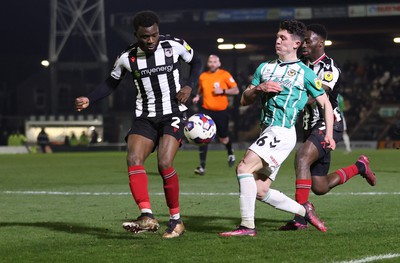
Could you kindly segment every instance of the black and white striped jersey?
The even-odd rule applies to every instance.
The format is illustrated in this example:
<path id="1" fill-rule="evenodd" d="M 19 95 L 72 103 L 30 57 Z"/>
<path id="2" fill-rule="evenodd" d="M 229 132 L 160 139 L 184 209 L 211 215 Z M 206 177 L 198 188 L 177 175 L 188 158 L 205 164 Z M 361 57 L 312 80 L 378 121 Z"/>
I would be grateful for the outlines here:
<path id="1" fill-rule="evenodd" d="M 328 97 L 333 109 L 334 115 L 334 129 L 338 131 L 343 131 L 342 119 L 338 105 L 337 99 L 341 84 L 341 71 L 333 59 L 329 57 L 324 53 L 320 58 L 313 62 L 306 61 L 305 63 L 315 72 L 318 77 L 322 82 L 322 84 L 327 86 L 331 89 L 327 93 Z M 314 103 L 306 105 L 304 110 L 303 125 L 304 130 L 309 130 L 313 128 L 318 122 L 323 122 L 322 129 L 325 129 L 324 116 L 323 111 L 315 101 Z"/>
<path id="2" fill-rule="evenodd" d="M 156 117 L 187 110 L 187 107 L 177 101 L 176 95 L 181 88 L 179 81 L 179 58 L 188 63 L 192 60 L 194 52 L 192 48 L 183 40 L 167 35 L 160 35 L 158 46 L 154 53 L 147 54 L 135 43 L 128 47 L 117 59 L 110 76 L 118 80 L 122 78 L 128 71 L 132 73 L 134 84 L 137 90 L 135 117 Z"/>

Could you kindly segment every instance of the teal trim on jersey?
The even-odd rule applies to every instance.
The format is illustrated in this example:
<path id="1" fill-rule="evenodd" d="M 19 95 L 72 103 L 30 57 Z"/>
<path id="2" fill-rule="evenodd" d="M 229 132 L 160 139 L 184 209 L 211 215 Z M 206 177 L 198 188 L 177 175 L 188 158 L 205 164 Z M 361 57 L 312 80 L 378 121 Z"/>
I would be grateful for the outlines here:
<path id="1" fill-rule="evenodd" d="M 295 125 L 299 113 L 305 106 L 309 95 L 315 98 L 321 95 L 325 92 L 322 87 L 317 85 L 318 78 L 314 72 L 299 60 L 291 62 L 282 62 L 278 60 L 274 60 L 262 63 L 261 63 L 254 73 L 252 85 L 257 86 L 263 82 L 270 81 L 278 82 L 284 90 L 278 93 L 264 93 L 261 99 L 263 108 L 262 109 L 261 122 L 267 126 L 276 126 L 290 128 Z"/>
<path id="2" fill-rule="evenodd" d="M 252 174 L 241 174 L 236 177 L 238 177 L 238 181 L 239 180 L 251 177 L 252 178 L 255 176 Z"/>

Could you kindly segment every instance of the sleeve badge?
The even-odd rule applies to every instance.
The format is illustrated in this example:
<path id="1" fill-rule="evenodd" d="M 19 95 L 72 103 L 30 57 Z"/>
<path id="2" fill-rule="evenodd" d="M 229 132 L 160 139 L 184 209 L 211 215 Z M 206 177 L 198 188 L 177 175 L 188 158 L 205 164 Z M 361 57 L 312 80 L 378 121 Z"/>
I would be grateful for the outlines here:
<path id="1" fill-rule="evenodd" d="M 318 79 L 316 79 L 314 80 L 317 90 L 318 88 L 318 90 L 322 88 L 322 81 Z"/>
<path id="2" fill-rule="evenodd" d="M 324 80 L 329 81 L 327 82 L 332 81 L 333 77 L 333 76 L 332 72 L 325 72 L 324 75 Z"/>

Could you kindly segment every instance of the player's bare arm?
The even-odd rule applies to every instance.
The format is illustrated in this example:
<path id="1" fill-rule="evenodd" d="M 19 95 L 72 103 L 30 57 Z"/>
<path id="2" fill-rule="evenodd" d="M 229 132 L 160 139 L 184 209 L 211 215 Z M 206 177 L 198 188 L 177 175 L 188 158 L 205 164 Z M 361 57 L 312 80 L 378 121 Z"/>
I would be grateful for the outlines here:
<path id="1" fill-rule="evenodd" d="M 279 83 L 272 81 L 266 81 L 257 86 L 256 89 L 264 92 L 271 93 L 277 93 L 283 90 Z"/>
<path id="2" fill-rule="evenodd" d="M 200 85 L 199 84 L 198 91 L 195 97 L 193 97 L 192 102 L 195 104 L 197 104 L 200 99 L 201 95 L 202 97 L 203 91 Z"/>
<path id="3" fill-rule="evenodd" d="M 310 96 L 308 98 L 307 104 L 311 104 L 315 102 L 316 100 L 316 99 Z M 325 91 L 326 92 L 332 91 L 330 90 L 332 89 L 328 86 L 324 84 L 322 84 L 322 86 Z"/>
<path id="4" fill-rule="evenodd" d="M 89 99 L 86 97 L 79 97 L 75 99 L 75 107 L 76 111 L 82 111 L 82 110 L 87 108 L 88 106 L 89 108 Z"/>
<path id="5" fill-rule="evenodd" d="M 283 90 L 279 83 L 271 81 L 266 81 L 257 86 L 251 85 L 246 89 L 242 95 L 241 101 L 241 105 L 243 106 L 248 105 L 254 103 L 255 99 L 256 99 L 257 95 L 263 92 L 271 93 L 271 92 L 275 93 L 279 92 Z"/>
<path id="6" fill-rule="evenodd" d="M 189 98 L 191 94 L 192 88 L 190 86 L 186 85 L 187 86 L 182 87 L 180 91 L 177 93 L 176 97 L 179 102 L 185 104 Z"/>
<path id="7" fill-rule="evenodd" d="M 324 112 L 324 118 L 326 126 L 325 141 L 328 145 L 327 147 L 333 150 L 336 148 L 336 143 L 333 138 L 333 110 L 330 102 L 328 97 L 325 92 L 324 94 L 316 98 L 318 104 L 320 105 Z"/>
<path id="8" fill-rule="evenodd" d="M 247 89 L 243 92 L 241 99 L 241 105 L 244 106 L 248 105 L 253 104 L 257 97 L 261 92 L 255 88 L 257 87 L 253 85 L 249 85 Z"/>

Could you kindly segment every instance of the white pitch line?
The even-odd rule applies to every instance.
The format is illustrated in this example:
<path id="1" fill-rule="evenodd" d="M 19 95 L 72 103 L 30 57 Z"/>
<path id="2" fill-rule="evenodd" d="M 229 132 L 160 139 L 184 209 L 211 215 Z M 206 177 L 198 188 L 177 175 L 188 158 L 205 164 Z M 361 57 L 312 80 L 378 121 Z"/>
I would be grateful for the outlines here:
<path id="1" fill-rule="evenodd" d="M 120 196 L 131 195 L 131 192 L 73 192 L 51 191 L 0 191 L 0 194 L 29 195 L 51 195 L 74 196 L 109 196 L 111 195 L 116 196 Z M 235 196 L 239 194 L 236 192 L 182 192 L 181 195 L 186 196 Z M 400 195 L 400 192 L 358 192 L 360 193 L 354 192 L 347 193 L 328 193 L 328 195 L 344 196 L 353 195 Z M 150 193 L 150 195 L 164 195 L 164 192 L 157 192 L 155 193 Z"/>
<path id="2" fill-rule="evenodd" d="M 336 263 L 363 263 L 370 262 L 387 259 L 396 258 L 400 257 L 400 254 L 392 253 L 388 254 L 385 254 L 381 255 L 371 256 L 364 258 L 356 260 L 345 261 L 335 262 Z"/>

